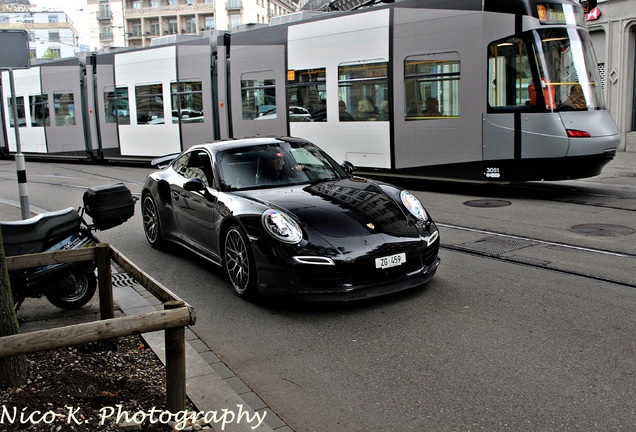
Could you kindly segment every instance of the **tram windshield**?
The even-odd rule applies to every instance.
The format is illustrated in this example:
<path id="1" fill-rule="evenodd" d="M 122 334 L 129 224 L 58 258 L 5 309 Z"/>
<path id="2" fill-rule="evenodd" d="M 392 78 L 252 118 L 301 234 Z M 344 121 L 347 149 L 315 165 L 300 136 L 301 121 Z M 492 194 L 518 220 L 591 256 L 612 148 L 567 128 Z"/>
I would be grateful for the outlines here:
<path id="1" fill-rule="evenodd" d="M 535 39 L 534 50 L 538 64 L 540 77 L 547 109 L 561 110 L 587 110 L 604 109 L 605 105 L 597 63 L 589 36 L 586 32 L 572 28 L 546 28 L 533 32 Z"/>

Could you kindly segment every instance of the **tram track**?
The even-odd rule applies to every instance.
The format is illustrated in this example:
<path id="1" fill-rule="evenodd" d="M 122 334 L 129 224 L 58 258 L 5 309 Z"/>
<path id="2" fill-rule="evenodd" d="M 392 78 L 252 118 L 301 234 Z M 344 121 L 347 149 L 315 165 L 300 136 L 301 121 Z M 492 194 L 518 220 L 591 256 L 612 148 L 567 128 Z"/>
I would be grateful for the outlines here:
<path id="1" fill-rule="evenodd" d="M 498 260 L 520 265 L 581 277 L 599 282 L 610 283 L 630 288 L 636 288 L 636 280 L 629 278 L 629 273 L 620 277 L 613 277 L 607 274 L 596 274 L 578 269 L 567 259 L 561 261 L 536 258 L 536 254 L 517 255 L 517 252 L 527 248 L 550 248 L 561 251 L 565 257 L 573 260 L 578 257 L 570 254 L 586 253 L 597 254 L 600 258 L 593 261 L 613 262 L 608 268 L 612 269 L 623 268 L 636 268 L 636 254 L 582 246 L 510 234 L 489 230 L 451 224 L 436 222 L 436 225 L 442 229 L 449 230 L 481 236 L 487 236 L 473 241 L 444 242 L 445 235 L 441 235 L 442 241 L 440 248 L 461 253 Z M 629 260 L 632 264 L 624 264 Z"/>

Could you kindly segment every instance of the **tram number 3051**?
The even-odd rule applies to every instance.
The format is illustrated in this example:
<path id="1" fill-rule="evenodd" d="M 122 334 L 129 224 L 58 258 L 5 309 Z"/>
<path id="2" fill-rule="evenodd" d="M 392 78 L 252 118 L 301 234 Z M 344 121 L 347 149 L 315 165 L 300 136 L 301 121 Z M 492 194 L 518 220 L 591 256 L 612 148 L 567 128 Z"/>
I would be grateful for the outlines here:
<path id="1" fill-rule="evenodd" d="M 499 178 L 500 176 L 500 169 L 497 167 L 487 167 L 485 172 L 485 176 L 488 178 Z"/>

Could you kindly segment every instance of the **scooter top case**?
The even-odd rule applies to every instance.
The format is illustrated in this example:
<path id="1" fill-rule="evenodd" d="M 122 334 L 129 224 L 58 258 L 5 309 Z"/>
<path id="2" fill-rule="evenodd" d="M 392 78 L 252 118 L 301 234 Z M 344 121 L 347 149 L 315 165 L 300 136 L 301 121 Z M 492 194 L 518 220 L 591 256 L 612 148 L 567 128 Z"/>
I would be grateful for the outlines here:
<path id="1" fill-rule="evenodd" d="M 129 189 L 121 182 L 98 186 L 87 189 L 83 196 L 84 206 L 87 214 L 92 218 L 94 227 L 99 230 L 106 230 L 122 224 L 134 215 L 134 209 L 135 201 Z"/>
<path id="2" fill-rule="evenodd" d="M 0 222 L 0 226 L 2 231 L 5 254 L 8 256 L 37 253 L 44 251 L 49 245 L 68 237 L 76 233 L 80 230 L 81 222 L 81 217 L 74 208 L 70 207 L 66 209 L 52 212 L 43 213 L 29 219 L 17 221 L 4 221 Z"/>

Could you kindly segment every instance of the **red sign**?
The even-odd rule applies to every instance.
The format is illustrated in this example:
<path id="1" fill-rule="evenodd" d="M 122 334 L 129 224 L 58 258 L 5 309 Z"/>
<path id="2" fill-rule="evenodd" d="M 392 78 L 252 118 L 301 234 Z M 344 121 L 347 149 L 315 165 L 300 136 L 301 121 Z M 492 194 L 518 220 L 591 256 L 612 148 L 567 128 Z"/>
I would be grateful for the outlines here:
<path id="1" fill-rule="evenodd" d="M 601 13 L 601 11 L 597 8 L 593 8 L 590 12 L 586 14 L 585 19 L 586 17 L 586 21 L 592 21 L 596 20 L 600 17 Z"/>

